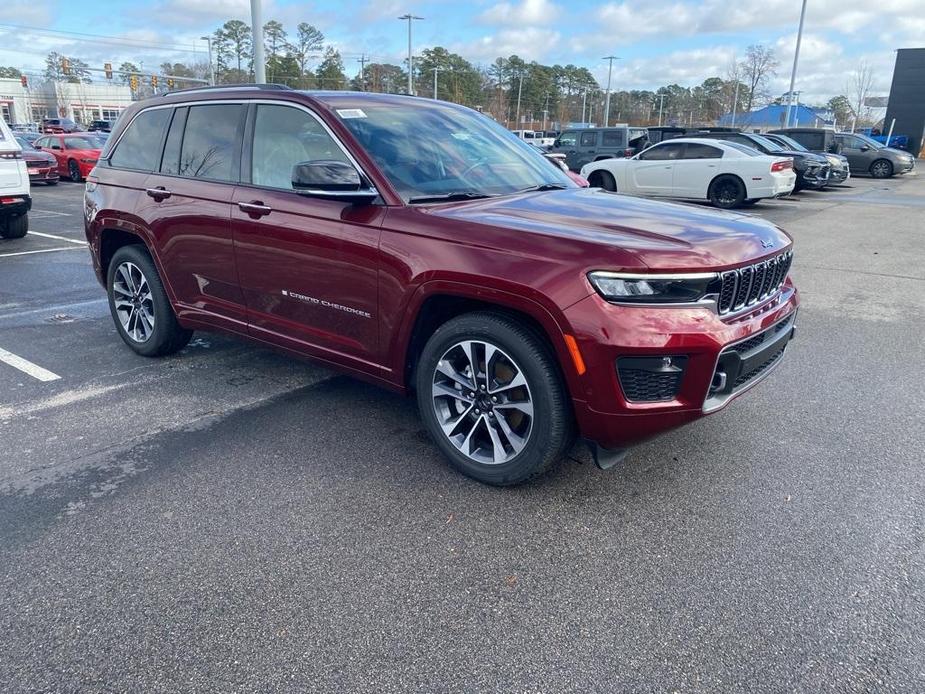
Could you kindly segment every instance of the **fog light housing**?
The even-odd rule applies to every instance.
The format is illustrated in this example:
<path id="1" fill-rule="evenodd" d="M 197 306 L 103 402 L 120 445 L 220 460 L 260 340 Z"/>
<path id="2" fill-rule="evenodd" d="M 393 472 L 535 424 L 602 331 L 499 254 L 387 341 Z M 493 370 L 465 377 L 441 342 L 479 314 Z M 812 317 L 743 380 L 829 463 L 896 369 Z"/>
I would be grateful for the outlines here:
<path id="1" fill-rule="evenodd" d="M 623 395 L 628 402 L 652 402 L 669 401 L 675 399 L 680 389 L 688 357 L 679 355 L 667 355 L 652 357 L 619 357 L 616 365 Z"/>

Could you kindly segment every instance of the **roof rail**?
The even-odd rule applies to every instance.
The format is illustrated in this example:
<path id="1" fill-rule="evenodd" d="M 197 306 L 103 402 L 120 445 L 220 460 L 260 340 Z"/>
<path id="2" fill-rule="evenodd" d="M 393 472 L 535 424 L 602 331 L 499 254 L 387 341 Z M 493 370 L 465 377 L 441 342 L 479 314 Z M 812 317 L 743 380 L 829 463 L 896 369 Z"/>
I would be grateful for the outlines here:
<path id="1" fill-rule="evenodd" d="M 165 92 L 164 95 L 182 93 L 187 93 L 214 90 L 242 90 L 246 89 L 261 90 L 292 90 L 292 88 L 286 85 L 271 83 L 260 84 L 252 83 L 244 84 L 211 85 L 205 86 L 193 87 Z"/>

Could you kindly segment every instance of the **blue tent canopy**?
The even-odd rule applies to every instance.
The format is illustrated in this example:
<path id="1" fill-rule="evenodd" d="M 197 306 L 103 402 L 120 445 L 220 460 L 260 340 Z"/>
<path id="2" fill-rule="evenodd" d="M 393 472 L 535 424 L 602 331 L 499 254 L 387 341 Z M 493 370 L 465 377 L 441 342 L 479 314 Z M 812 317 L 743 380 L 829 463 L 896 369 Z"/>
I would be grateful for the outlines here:
<path id="1" fill-rule="evenodd" d="M 740 112 L 736 114 L 735 126 L 750 129 L 772 129 L 785 127 L 787 105 L 770 105 L 763 108 L 749 112 Z M 791 108 L 790 127 L 821 127 L 832 124 L 831 120 L 826 120 L 809 107 L 802 105 L 796 105 Z M 732 114 L 730 113 L 722 116 L 718 121 L 718 126 L 732 126 Z"/>

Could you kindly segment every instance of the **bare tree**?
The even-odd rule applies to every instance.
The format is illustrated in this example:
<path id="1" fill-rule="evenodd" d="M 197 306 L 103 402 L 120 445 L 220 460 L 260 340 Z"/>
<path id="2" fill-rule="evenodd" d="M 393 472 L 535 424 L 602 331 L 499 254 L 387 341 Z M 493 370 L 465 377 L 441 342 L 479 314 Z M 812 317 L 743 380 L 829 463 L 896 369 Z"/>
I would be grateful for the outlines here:
<path id="1" fill-rule="evenodd" d="M 848 93 L 854 98 L 854 117 L 852 125 L 852 133 L 860 120 L 868 119 L 869 109 L 865 106 L 865 102 L 870 92 L 873 80 L 873 69 L 868 62 L 862 60 L 858 65 L 848 82 L 847 89 Z"/>
<path id="2" fill-rule="evenodd" d="M 776 59 L 773 49 L 759 44 L 747 47 L 745 60 L 741 64 L 741 78 L 748 88 L 745 110 L 751 111 L 756 98 L 767 98 L 767 82 L 770 77 L 776 74 L 776 69 L 780 62 Z"/>

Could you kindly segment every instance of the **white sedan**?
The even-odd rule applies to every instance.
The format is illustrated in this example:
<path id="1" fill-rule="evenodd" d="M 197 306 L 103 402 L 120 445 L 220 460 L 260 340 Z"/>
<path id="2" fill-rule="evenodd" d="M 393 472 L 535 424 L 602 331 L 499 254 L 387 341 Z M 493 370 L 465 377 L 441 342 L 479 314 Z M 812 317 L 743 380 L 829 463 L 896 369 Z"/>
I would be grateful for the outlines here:
<path id="1" fill-rule="evenodd" d="M 709 200 L 714 206 L 729 209 L 754 203 L 763 198 L 778 197 L 792 193 L 796 180 L 792 159 L 764 154 L 736 143 L 712 139 L 694 138 L 676 138 L 653 145 L 631 158 L 607 159 L 592 162 L 584 166 L 580 173 L 592 186 L 629 194 L 688 199 Z"/>

